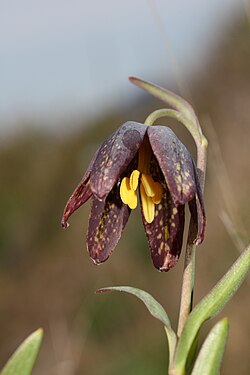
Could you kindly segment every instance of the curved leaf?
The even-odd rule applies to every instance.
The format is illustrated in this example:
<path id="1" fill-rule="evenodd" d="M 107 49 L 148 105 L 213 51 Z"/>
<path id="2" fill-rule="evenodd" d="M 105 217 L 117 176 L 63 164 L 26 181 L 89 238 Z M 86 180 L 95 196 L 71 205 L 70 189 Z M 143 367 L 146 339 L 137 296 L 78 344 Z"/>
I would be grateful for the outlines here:
<path id="1" fill-rule="evenodd" d="M 250 246 L 248 246 L 239 258 L 235 262 L 229 270 L 215 286 L 200 302 L 190 314 L 182 333 L 177 346 L 174 362 L 173 374 L 184 374 L 185 366 L 188 354 L 196 335 L 203 323 L 207 320 L 213 317 L 221 311 L 225 305 L 232 297 L 238 289 L 248 273 L 250 266 Z"/>
<path id="2" fill-rule="evenodd" d="M 224 318 L 217 323 L 212 329 L 206 339 L 200 351 L 196 361 L 191 375 L 218 375 L 220 370 L 222 359 L 224 352 L 228 335 L 228 330 L 229 328 L 228 323 L 228 319 Z"/>
<path id="3" fill-rule="evenodd" d="M 172 92 L 171 91 L 156 85 L 150 82 L 141 79 L 136 77 L 129 77 L 130 82 L 143 89 L 153 96 L 154 96 L 159 99 L 168 104 L 175 109 L 183 114 L 196 125 L 198 122 L 197 118 L 193 109 L 191 105 L 185 100 L 181 97 Z"/>
<path id="4" fill-rule="evenodd" d="M 112 292 L 113 291 L 125 292 L 133 295 L 140 299 L 144 303 L 151 315 L 157 319 L 164 324 L 168 340 L 169 346 L 169 359 L 170 363 L 172 363 L 174 352 L 176 346 L 177 338 L 175 333 L 171 327 L 170 321 L 166 312 L 160 303 L 155 300 L 150 294 L 140 289 L 126 286 L 120 286 L 118 287 L 112 287 L 102 288 L 96 291 L 96 293 Z"/>
<path id="5" fill-rule="evenodd" d="M 198 148 L 202 145 L 206 150 L 207 146 L 207 140 L 203 134 L 197 117 L 192 106 L 184 99 L 171 91 L 156 85 L 150 82 L 141 79 L 136 77 L 129 77 L 130 82 L 141 88 L 170 106 L 176 110 L 166 109 L 157 110 L 147 117 L 145 124 L 149 121 L 149 124 L 152 124 L 152 119 L 154 123 L 154 121 L 159 118 L 165 116 L 176 119 L 184 125 L 189 131 L 194 139 L 196 143 Z"/>
<path id="6" fill-rule="evenodd" d="M 43 333 L 42 329 L 39 329 L 33 333 L 21 344 L 10 358 L 3 369 L 0 374 L 3 375 L 30 375 L 34 365 L 39 349 L 42 339 Z"/>

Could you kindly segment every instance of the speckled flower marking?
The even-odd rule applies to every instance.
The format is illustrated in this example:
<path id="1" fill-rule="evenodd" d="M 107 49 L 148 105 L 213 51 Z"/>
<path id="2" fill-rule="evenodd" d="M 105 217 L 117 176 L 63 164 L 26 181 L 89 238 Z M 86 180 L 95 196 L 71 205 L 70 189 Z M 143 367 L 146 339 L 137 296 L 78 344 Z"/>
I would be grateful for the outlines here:
<path id="1" fill-rule="evenodd" d="M 70 198 L 64 210 L 62 221 L 63 227 L 68 227 L 67 221 L 71 214 L 92 196 L 92 206 L 89 219 L 87 238 L 88 253 L 96 264 L 103 262 L 109 257 L 120 238 L 129 217 L 131 210 L 137 207 L 139 198 L 143 222 L 149 245 L 153 262 L 156 268 L 161 271 L 167 271 L 175 265 L 178 260 L 181 251 L 184 227 L 184 206 L 187 202 L 195 225 L 197 234 L 194 242 L 198 244 L 203 241 L 205 228 L 205 215 L 202 195 L 195 165 L 189 152 L 172 131 L 172 130 L 164 126 L 153 126 L 149 127 L 136 122 L 126 122 L 104 142 L 97 151 L 81 181 Z"/>

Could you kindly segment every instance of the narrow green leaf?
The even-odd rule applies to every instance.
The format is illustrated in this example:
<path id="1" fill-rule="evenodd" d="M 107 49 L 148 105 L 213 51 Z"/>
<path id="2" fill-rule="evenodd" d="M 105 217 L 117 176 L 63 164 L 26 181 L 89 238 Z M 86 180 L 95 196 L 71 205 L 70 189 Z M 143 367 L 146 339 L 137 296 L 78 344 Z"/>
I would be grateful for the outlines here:
<path id="1" fill-rule="evenodd" d="M 10 358 L 1 372 L 1 375 L 30 375 L 34 365 L 39 349 L 42 339 L 43 333 L 42 329 L 39 329 L 33 333 L 21 344 Z"/>
<path id="2" fill-rule="evenodd" d="M 110 287 L 102 288 L 96 291 L 96 293 L 112 292 L 113 291 L 125 292 L 133 295 L 140 299 L 146 306 L 152 316 L 161 321 L 164 325 L 169 326 L 170 326 L 170 322 L 168 316 L 166 312 L 160 303 L 155 300 L 150 294 L 144 291 L 137 288 L 125 286 L 118 286 L 116 287 Z"/>
<path id="3" fill-rule="evenodd" d="M 200 302 L 190 314 L 178 343 L 174 361 L 174 366 L 172 370 L 172 374 L 184 374 L 187 357 L 195 337 L 201 326 L 205 321 L 213 317 L 220 312 L 228 301 L 229 301 L 240 286 L 248 273 L 250 266 L 250 246 L 248 246 L 239 258 L 235 262 L 229 270 L 215 286 Z"/>
<path id="4" fill-rule="evenodd" d="M 129 77 L 130 82 L 143 89 L 153 96 L 161 100 L 180 112 L 186 116 L 186 117 L 197 125 L 198 125 L 198 121 L 193 109 L 191 105 L 185 100 L 181 97 L 172 92 L 171 91 L 156 85 L 150 82 L 141 79 L 136 77 Z"/>
<path id="5" fill-rule="evenodd" d="M 205 341 L 200 351 L 196 361 L 191 375 L 218 375 L 220 370 L 222 360 L 225 348 L 228 335 L 228 320 L 229 319 L 225 318 L 221 320 L 213 327 Z"/>
<path id="6" fill-rule="evenodd" d="M 200 332 L 198 332 L 193 343 L 189 352 L 188 355 L 186 363 L 185 370 L 186 375 L 190 375 L 194 365 L 197 355 L 198 351 L 199 335 Z"/>
<path id="7" fill-rule="evenodd" d="M 96 293 L 112 292 L 113 291 L 125 292 L 133 295 L 140 299 L 144 303 L 151 315 L 157 319 L 164 324 L 168 340 L 169 346 L 169 360 L 172 364 L 172 361 L 177 340 L 175 332 L 172 330 L 171 326 L 170 321 L 166 312 L 160 303 L 155 300 L 150 294 L 140 289 L 126 286 L 121 286 L 117 287 L 112 287 L 102 288 L 96 291 Z"/>
<path id="8" fill-rule="evenodd" d="M 197 117 L 191 105 L 185 100 L 171 91 L 156 85 L 150 82 L 141 79 L 136 77 L 129 77 L 130 82 L 141 88 L 146 91 L 153 96 L 154 96 L 161 100 L 168 105 L 175 109 L 163 109 L 157 110 L 150 114 L 145 121 L 145 124 L 150 125 L 156 121 L 156 119 L 167 116 L 168 117 L 176 119 L 181 123 L 188 129 L 195 141 L 198 149 L 202 146 L 206 150 L 208 142 L 206 138 L 203 134 Z"/>

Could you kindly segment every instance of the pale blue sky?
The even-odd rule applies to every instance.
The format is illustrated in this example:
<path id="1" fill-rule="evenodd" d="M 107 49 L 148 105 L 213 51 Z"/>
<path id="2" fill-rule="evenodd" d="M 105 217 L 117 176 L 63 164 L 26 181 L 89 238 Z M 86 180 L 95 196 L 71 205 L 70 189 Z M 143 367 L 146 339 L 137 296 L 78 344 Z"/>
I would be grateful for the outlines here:
<path id="1" fill-rule="evenodd" d="M 173 82 L 173 66 L 168 47 L 177 60 L 184 75 L 200 71 L 216 46 L 221 31 L 230 18 L 232 19 L 243 7 L 243 2 L 234 0 L 112 0 L 99 1 L 73 0 L 0 0 L 0 97 L 0 128 L 12 127 L 16 119 L 36 117 L 58 119 L 70 116 L 91 116 L 97 111 L 94 106 L 97 100 L 100 109 L 124 102 L 138 93 L 127 81 L 128 75 L 137 75 L 148 80 L 160 80 Z"/>

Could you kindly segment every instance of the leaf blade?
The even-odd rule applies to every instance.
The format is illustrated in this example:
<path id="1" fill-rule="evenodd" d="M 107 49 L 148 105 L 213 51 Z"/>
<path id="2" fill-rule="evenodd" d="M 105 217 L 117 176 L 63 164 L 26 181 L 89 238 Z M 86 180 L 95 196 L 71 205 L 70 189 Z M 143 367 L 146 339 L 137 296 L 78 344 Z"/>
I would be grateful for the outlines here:
<path id="1" fill-rule="evenodd" d="M 125 286 L 119 286 L 117 287 L 110 287 L 102 288 L 96 291 L 96 293 L 102 293 L 115 291 L 124 292 L 131 294 L 135 296 L 141 300 L 147 308 L 151 315 L 164 324 L 165 330 L 167 335 L 169 346 L 169 360 L 172 364 L 175 349 L 177 341 L 176 335 L 171 326 L 169 318 L 165 310 L 160 303 L 153 298 L 150 294 L 144 291 L 137 288 Z"/>
<path id="2" fill-rule="evenodd" d="M 42 329 L 39 329 L 33 333 L 25 339 L 12 355 L 7 362 L 0 374 L 3 375 L 30 375 L 34 365 L 40 346 L 42 339 L 43 333 Z"/>
<path id="3" fill-rule="evenodd" d="M 187 118 L 196 124 L 197 124 L 198 121 L 193 109 L 191 105 L 185 100 L 181 97 L 172 92 L 171 91 L 156 85 L 150 82 L 141 79 L 137 77 L 129 77 L 130 82 L 146 91 L 153 96 L 161 100 L 169 105 L 186 116 Z"/>
<path id="4" fill-rule="evenodd" d="M 175 374 L 183 374 L 184 372 L 188 353 L 192 345 L 193 341 L 201 326 L 204 322 L 218 314 L 240 286 L 248 273 L 250 266 L 250 244 L 238 259 L 234 263 L 227 272 L 209 293 L 204 297 L 190 314 L 179 340 L 176 350 L 173 372 Z"/>
<path id="5" fill-rule="evenodd" d="M 229 327 L 227 318 L 224 318 L 217 323 L 212 329 L 203 344 L 196 361 L 191 375 L 201 375 L 199 374 L 208 375 L 218 375 L 220 370 L 222 360 L 227 340 Z"/>

